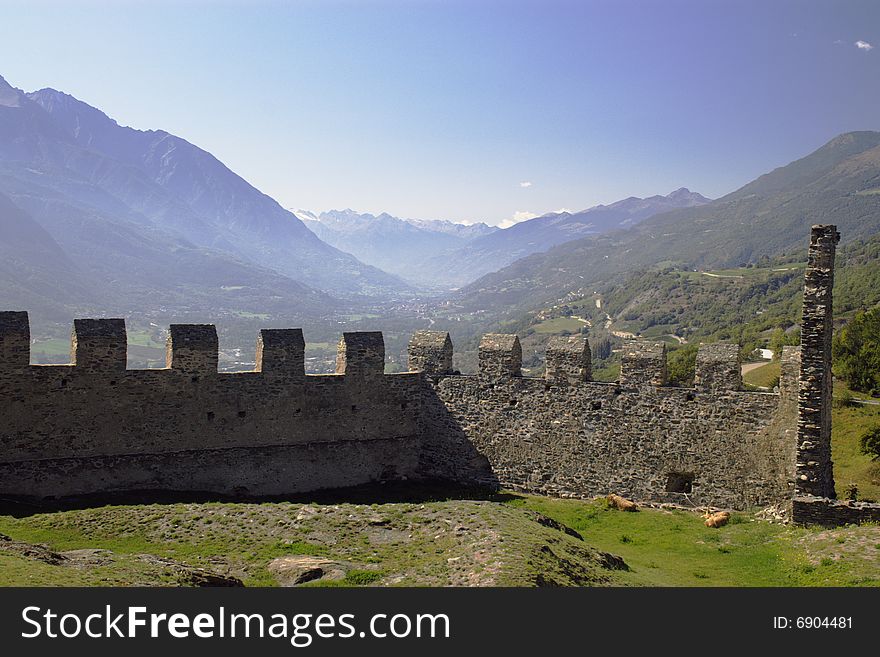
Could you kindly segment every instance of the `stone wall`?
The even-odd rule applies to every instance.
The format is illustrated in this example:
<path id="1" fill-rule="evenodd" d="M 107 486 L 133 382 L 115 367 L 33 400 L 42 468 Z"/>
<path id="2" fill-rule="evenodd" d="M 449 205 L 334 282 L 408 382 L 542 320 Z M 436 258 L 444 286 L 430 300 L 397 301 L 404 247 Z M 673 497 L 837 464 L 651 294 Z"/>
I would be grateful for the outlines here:
<path id="1" fill-rule="evenodd" d="M 797 477 L 797 490 L 799 494 L 830 498 L 835 498 L 835 491 L 831 453 L 831 408 L 832 386 L 831 358 L 833 306 L 832 293 L 834 278 L 835 249 L 840 237 L 834 225 L 816 225 L 812 227 L 803 295 L 803 314 L 801 330 L 801 363 L 799 397 Z"/>
<path id="2" fill-rule="evenodd" d="M 546 378 L 525 378 L 520 375 L 521 350 L 517 336 L 494 334 L 483 338 L 478 376 L 449 374 L 453 346 L 447 334 L 416 335 L 412 343 L 415 372 L 385 375 L 382 333 L 347 333 L 341 338 L 336 375 L 304 375 L 304 343 L 301 330 L 263 330 L 257 342 L 257 368 L 254 372 L 217 373 L 217 333 L 211 325 L 174 325 L 170 329 L 166 369 L 125 370 L 125 324 L 120 320 L 77 320 L 72 340 L 75 365 L 26 365 L 21 337 L 28 335 L 27 316 L 19 313 L 0 313 L 0 496 L 46 497 L 133 490 L 177 490 L 253 496 L 280 495 L 387 480 L 444 479 L 467 485 L 500 486 L 554 495 L 586 497 L 614 491 L 631 497 L 743 507 L 779 501 L 792 494 L 795 399 L 772 393 L 742 392 L 730 372 L 736 364 L 736 349 L 705 345 L 698 354 L 703 380 L 714 382 L 693 389 L 661 386 L 666 350 L 653 345 L 628 344 L 619 385 L 589 381 L 589 346 L 581 336 L 551 342 Z"/>
<path id="3" fill-rule="evenodd" d="M 558 496 L 587 497 L 614 492 L 642 500 L 670 501 L 742 508 L 790 500 L 794 478 L 796 399 L 778 394 L 742 391 L 729 373 L 737 361 L 737 351 L 715 345 L 702 345 L 698 359 L 705 367 L 704 380 L 711 372 L 725 373 L 716 377 L 711 387 L 677 388 L 658 385 L 666 368 L 665 350 L 656 345 L 628 344 L 619 383 L 598 383 L 560 376 L 552 368 L 544 379 L 499 375 L 494 362 L 485 363 L 490 372 L 471 376 L 437 376 L 428 378 L 440 401 L 428 432 L 443 436 L 454 426 L 488 460 L 494 477 L 506 488 Z M 513 338 L 492 337 L 497 362 L 515 362 L 516 352 L 505 356 L 497 345 L 506 344 L 515 349 Z"/>
<path id="4" fill-rule="evenodd" d="M 737 345 L 700 345 L 693 388 L 668 387 L 665 345 L 632 341 L 624 345 L 619 383 L 591 382 L 590 349 L 583 335 L 550 340 L 544 379 L 521 376 L 522 350 L 516 335 L 488 334 L 479 343 L 479 374 L 465 377 L 452 371 L 453 346 L 447 333 L 421 330 L 412 337 L 408 373 L 386 375 L 382 333 L 345 333 L 340 341 L 335 375 L 304 374 L 304 339 L 300 329 L 260 331 L 255 372 L 217 373 L 217 334 L 213 325 L 171 325 L 165 369 L 126 370 L 126 330 L 123 320 L 75 320 L 71 341 L 71 365 L 29 365 L 30 332 L 26 312 L 0 312 L 0 496 L 37 498 L 139 490 L 199 491 L 239 496 L 281 495 L 390 480 L 438 479 L 562 496 L 587 497 L 613 492 L 639 499 L 741 508 L 792 502 L 795 522 L 858 522 L 876 518 L 875 506 L 835 503 L 830 446 L 830 349 L 835 227 L 813 226 L 805 283 L 802 347 L 782 349 L 779 393 L 742 391 Z"/>
<path id="5" fill-rule="evenodd" d="M 880 523 L 880 504 L 874 503 L 842 501 L 812 496 L 795 496 L 792 502 L 792 519 L 795 523 L 807 525 L 819 525 L 830 527 L 852 524 L 860 525 L 869 522 Z"/>
<path id="6" fill-rule="evenodd" d="M 125 370 L 125 329 L 118 320 L 76 321 L 72 343 L 77 365 L 27 365 L 27 342 L 18 338 L 27 334 L 27 315 L 0 312 L 0 495 L 36 497 L 63 496 L 122 490 L 167 490 L 208 491 L 233 495 L 280 495 L 322 488 L 356 485 L 375 481 L 421 477 L 422 415 L 426 387 L 420 374 L 382 375 L 381 334 L 349 335 L 340 361 L 346 375 L 305 376 L 303 369 L 303 345 L 301 331 L 262 331 L 258 347 L 258 371 L 225 374 L 217 372 L 216 332 L 213 326 L 176 325 L 170 329 L 167 369 Z"/>

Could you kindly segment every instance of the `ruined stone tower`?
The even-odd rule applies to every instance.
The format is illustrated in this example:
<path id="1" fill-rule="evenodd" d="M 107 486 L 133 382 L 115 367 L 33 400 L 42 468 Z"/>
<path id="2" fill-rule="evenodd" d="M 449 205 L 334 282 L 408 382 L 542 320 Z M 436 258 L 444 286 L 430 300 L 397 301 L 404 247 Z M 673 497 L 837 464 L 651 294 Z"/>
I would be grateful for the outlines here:
<path id="1" fill-rule="evenodd" d="M 833 318 L 832 290 L 834 281 L 835 250 L 840 237 L 835 225 L 813 225 L 804 286 L 798 414 L 796 483 L 797 494 L 834 498 L 835 492 L 831 454 L 831 402 L 832 392 L 831 353 Z"/>

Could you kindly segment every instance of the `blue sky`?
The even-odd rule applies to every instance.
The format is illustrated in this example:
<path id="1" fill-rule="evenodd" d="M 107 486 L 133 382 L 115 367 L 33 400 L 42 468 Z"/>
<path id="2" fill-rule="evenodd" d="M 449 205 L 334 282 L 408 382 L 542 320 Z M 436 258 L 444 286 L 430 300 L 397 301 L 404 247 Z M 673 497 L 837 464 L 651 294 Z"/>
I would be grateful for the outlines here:
<path id="1" fill-rule="evenodd" d="M 716 198 L 773 168 L 810 152 L 842 131 L 880 128 L 880 2 L 723 2 L 719 1 L 497 2 L 371 2 L 54 2 L 0 3 L 0 76 L 28 91 L 48 86 L 65 91 L 102 109 L 125 126 L 166 129 L 212 152 L 235 171 L 286 206 L 319 210 L 346 207 L 407 217 L 500 222 L 562 208 L 579 209 L 633 195 L 665 194 L 682 185 Z"/>

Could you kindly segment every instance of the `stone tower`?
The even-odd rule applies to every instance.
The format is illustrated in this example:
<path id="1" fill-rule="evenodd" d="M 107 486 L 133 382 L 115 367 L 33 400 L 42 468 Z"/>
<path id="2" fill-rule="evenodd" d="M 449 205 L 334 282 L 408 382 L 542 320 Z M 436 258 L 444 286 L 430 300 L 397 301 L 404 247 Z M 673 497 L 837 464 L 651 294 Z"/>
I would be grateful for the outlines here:
<path id="1" fill-rule="evenodd" d="M 831 357 L 833 308 L 832 295 L 836 246 L 840 237 L 835 225 L 813 225 L 805 277 L 801 336 L 801 356 L 798 407 L 796 486 L 798 494 L 834 498 L 835 492 L 831 454 L 831 406 L 832 388 Z"/>

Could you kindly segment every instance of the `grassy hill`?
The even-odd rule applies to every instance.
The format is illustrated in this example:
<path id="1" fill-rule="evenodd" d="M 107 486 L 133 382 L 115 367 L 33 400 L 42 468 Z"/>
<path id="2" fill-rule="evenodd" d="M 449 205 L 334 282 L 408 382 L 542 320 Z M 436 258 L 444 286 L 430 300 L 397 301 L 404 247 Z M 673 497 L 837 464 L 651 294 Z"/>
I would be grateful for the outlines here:
<path id="1" fill-rule="evenodd" d="M 673 351 L 684 341 L 693 343 L 717 341 L 736 341 L 747 351 L 766 345 L 773 329 L 795 330 L 800 320 L 805 265 L 799 252 L 762 260 L 748 267 L 695 271 L 668 264 L 638 270 L 610 282 L 597 284 L 592 290 L 572 293 L 556 303 L 502 323 L 501 330 L 520 334 L 523 345 L 524 359 L 536 372 L 540 371 L 546 341 L 552 334 L 574 334 L 587 327 L 595 348 L 596 341 L 607 337 L 619 344 L 622 335 L 631 334 L 640 338 L 665 341 Z M 845 244 L 838 254 L 834 294 L 836 322 L 845 321 L 856 311 L 880 305 L 880 236 Z M 609 363 L 597 362 L 596 367 L 605 367 Z"/>
<path id="2" fill-rule="evenodd" d="M 332 494 L 315 494 L 311 501 L 251 503 L 187 502 L 116 505 L 70 510 L 45 510 L 16 506 L 0 509 L 0 585 L 74 586 L 133 585 L 191 586 L 238 583 L 248 586 L 501 586 L 823 586 L 880 585 L 880 525 L 829 529 L 791 527 L 760 519 L 761 513 L 735 513 L 731 524 L 718 530 L 705 528 L 697 511 L 644 508 L 636 514 L 609 509 L 603 500 L 566 500 L 511 493 L 488 494 L 472 491 L 387 486 Z M 880 465 L 858 451 L 858 439 L 867 428 L 880 424 L 880 405 L 834 406 L 832 454 L 839 497 L 851 483 L 857 484 L 860 499 L 880 499 Z M 747 380 L 773 375 L 775 363 L 751 372 Z M 835 397 L 845 391 L 838 383 Z"/>
<path id="3" fill-rule="evenodd" d="M 556 303 L 574 294 L 591 294 L 601 285 L 619 283 L 632 271 L 643 271 L 665 266 L 684 271 L 710 271 L 759 263 L 763 257 L 774 258 L 786 255 L 803 260 L 811 223 L 837 223 L 845 243 L 871 239 L 880 232 L 880 157 L 880 132 L 860 132 L 843 134 L 810 155 L 763 176 L 740 189 L 707 205 L 659 214 L 631 229 L 593 238 L 580 239 L 518 261 L 467 286 L 455 301 L 461 310 L 482 309 L 487 323 L 514 319 L 526 311 Z"/>
<path id="4" fill-rule="evenodd" d="M 486 499 L 463 500 L 442 496 L 416 501 L 233 504 L 229 503 L 191 503 L 114 506 L 31 515 L 24 517 L 0 516 L 0 585 L 199 585 L 240 581 L 249 586 L 301 583 L 306 586 L 489 586 L 502 585 L 657 586 L 835 586 L 880 585 L 880 528 L 868 526 L 827 530 L 798 528 L 762 521 L 747 513 L 734 514 L 731 524 L 718 530 L 704 527 L 700 514 L 691 511 L 647 508 L 636 514 L 609 509 L 603 501 L 563 500 L 507 493 Z"/>

